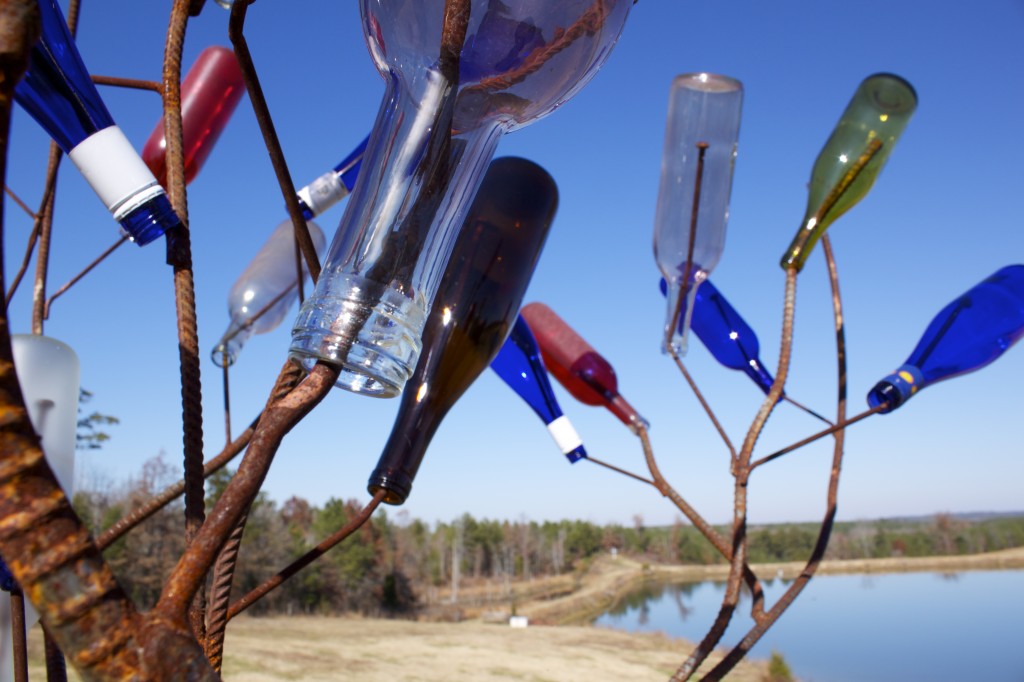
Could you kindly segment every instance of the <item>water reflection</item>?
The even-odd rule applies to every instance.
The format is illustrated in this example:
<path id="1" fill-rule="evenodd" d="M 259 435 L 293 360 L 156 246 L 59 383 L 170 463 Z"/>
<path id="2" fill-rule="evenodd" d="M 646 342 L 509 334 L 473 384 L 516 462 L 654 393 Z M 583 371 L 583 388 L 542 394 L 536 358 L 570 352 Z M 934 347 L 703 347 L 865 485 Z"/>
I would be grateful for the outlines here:
<path id="1" fill-rule="evenodd" d="M 1024 627 L 1024 611 L 1018 607 L 1018 596 L 1024 592 L 1024 571 L 993 571 L 815 576 L 802 595 L 752 651 L 754 657 L 767 659 L 774 649 L 782 653 L 798 679 L 834 682 L 904 682 L 923 679 L 935 682 L 970 680 L 1024 682 L 1024 648 L 1019 647 L 1019 633 Z M 698 642 L 715 619 L 726 585 L 720 582 L 666 584 L 648 583 L 622 599 L 594 623 L 598 626 L 634 631 L 658 632 Z M 722 639 L 725 646 L 736 643 L 754 623 L 749 617 L 749 595 L 743 594 L 736 618 Z M 763 581 L 768 607 L 793 583 L 778 577 Z M 971 655 L 951 656 L 953 651 L 967 652 Z"/>

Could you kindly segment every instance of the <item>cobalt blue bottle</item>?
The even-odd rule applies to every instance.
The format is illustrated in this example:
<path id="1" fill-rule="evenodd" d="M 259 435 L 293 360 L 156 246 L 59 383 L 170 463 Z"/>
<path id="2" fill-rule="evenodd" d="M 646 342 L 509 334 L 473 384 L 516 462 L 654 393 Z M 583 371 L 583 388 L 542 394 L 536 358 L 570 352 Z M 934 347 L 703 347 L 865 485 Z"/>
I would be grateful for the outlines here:
<path id="1" fill-rule="evenodd" d="M 519 314 L 510 334 L 490 366 L 510 387 L 518 393 L 544 422 L 556 443 L 571 464 L 587 456 L 581 440 L 568 418 L 563 414 L 552 389 L 536 340 L 525 319 Z"/>
<path id="2" fill-rule="evenodd" d="M 708 278 L 696 288 L 691 324 L 691 328 L 700 340 L 719 363 L 728 368 L 743 371 L 767 396 L 774 381 L 759 359 L 759 342 L 755 333 Z M 666 284 L 663 278 L 660 284 L 662 293 L 666 294 Z M 680 325 L 685 316 L 680 314 Z"/>
<path id="3" fill-rule="evenodd" d="M 885 406 L 880 411 L 885 414 L 899 407 L 921 389 L 939 381 L 974 371 L 991 363 L 1024 335 L 1024 265 L 1017 264 L 1002 268 L 946 306 L 932 320 L 916 347 L 903 365 L 873 387 L 866 398 L 871 407 Z"/>
<path id="4" fill-rule="evenodd" d="M 320 176 L 297 192 L 304 217 L 308 220 L 318 216 L 345 197 L 353 190 L 369 139 L 368 135 L 351 153 L 330 171 Z"/>
<path id="5" fill-rule="evenodd" d="M 131 239 L 142 246 L 156 239 L 167 231 L 180 225 L 180 220 L 173 210 L 164 190 L 108 112 L 85 67 L 56 0 L 39 0 L 42 30 L 41 37 L 31 51 L 29 67 L 23 79 L 16 87 L 15 99 L 50 135 L 68 156 Z"/>

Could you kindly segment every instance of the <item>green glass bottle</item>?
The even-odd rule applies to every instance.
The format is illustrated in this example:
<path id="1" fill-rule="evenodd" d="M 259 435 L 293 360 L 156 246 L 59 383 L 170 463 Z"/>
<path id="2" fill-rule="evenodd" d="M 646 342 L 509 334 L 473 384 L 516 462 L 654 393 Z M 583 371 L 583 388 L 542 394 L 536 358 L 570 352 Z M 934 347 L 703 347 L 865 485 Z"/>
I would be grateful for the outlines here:
<path id="1" fill-rule="evenodd" d="M 872 186 L 917 106 L 916 91 L 906 80 L 893 74 L 879 73 L 868 77 L 861 83 L 819 155 L 813 167 L 806 213 L 800 228 L 780 263 L 783 268 L 801 270 L 811 250 L 829 225 L 864 197 Z"/>

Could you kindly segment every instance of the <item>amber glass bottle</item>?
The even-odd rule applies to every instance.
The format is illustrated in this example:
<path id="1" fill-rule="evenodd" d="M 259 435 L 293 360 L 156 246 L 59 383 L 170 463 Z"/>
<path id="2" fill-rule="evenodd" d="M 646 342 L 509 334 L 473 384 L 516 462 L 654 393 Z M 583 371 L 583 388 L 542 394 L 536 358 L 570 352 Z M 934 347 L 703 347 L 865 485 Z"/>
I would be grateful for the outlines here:
<path id="1" fill-rule="evenodd" d="M 556 183 L 542 167 L 523 158 L 503 157 L 491 162 L 457 241 L 444 274 L 439 294 L 432 308 L 423 335 L 423 349 L 415 369 L 402 394 L 399 411 L 389 439 L 367 486 L 371 494 L 387 490 L 386 503 L 402 504 L 408 496 L 414 478 L 433 435 L 450 408 L 492 361 L 509 334 L 557 207 L 558 197 Z"/>

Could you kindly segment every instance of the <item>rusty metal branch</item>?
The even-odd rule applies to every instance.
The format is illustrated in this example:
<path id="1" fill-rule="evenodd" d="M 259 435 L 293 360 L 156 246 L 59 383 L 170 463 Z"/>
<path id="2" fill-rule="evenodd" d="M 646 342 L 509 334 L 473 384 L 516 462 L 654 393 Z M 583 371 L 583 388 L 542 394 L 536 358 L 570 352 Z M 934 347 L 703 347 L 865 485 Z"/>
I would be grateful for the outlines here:
<path id="1" fill-rule="evenodd" d="M 44 189 L 44 193 L 39 212 L 33 212 L 33 228 L 29 235 L 28 241 L 22 263 L 14 278 L 10 287 L 7 292 L 5 302 L 8 307 L 28 268 L 40 234 L 42 221 L 42 208 L 49 202 L 49 198 L 55 189 L 56 167 L 48 168 Z"/>
<path id="2" fill-rule="evenodd" d="M 319 260 L 296 194 L 296 190 L 285 160 L 276 131 L 243 31 L 246 14 L 251 0 L 238 0 L 232 4 L 229 23 L 229 36 L 242 71 L 247 90 L 274 169 L 283 194 L 288 213 L 292 221 L 296 239 L 304 257 L 313 282 L 317 282 L 321 269 Z"/>
<path id="3" fill-rule="evenodd" d="M 721 680 L 747 653 L 799 595 L 812 578 L 824 557 L 830 537 L 837 509 L 838 489 L 844 448 L 845 430 L 838 430 L 836 434 L 827 495 L 826 512 L 811 555 L 800 574 L 768 612 L 744 637 L 704 678 L 707 682 Z M 837 352 L 838 393 L 837 398 L 837 423 L 845 422 L 847 395 L 847 371 L 844 322 L 837 269 L 830 243 L 826 234 L 821 240 L 826 259 L 833 303 Z"/>
<path id="4" fill-rule="evenodd" d="M 692 391 L 725 444 L 731 455 L 731 465 L 734 464 L 737 458 L 737 453 L 730 439 L 708 403 L 687 370 L 682 360 L 669 344 L 669 352 L 683 376 L 689 385 Z"/>
<path id="5" fill-rule="evenodd" d="M 118 248 L 128 240 L 128 235 L 123 235 L 119 240 L 105 250 L 100 256 L 95 259 L 69 281 L 63 285 L 46 301 L 43 312 L 43 319 L 48 320 L 52 303 L 80 280 Z"/>
<path id="6" fill-rule="evenodd" d="M 340 372 L 340 368 L 318 363 L 301 382 L 302 368 L 290 360 L 283 367 L 271 399 L 256 427 L 246 454 L 234 476 L 166 582 L 157 605 L 150 613 L 150 619 L 178 624 L 184 621 L 189 604 L 204 582 L 207 573 L 224 543 L 258 493 L 283 437 L 330 392 Z"/>
<path id="7" fill-rule="evenodd" d="M 33 220 L 37 218 L 37 214 L 8 186 L 4 185 L 4 192 Z"/>
<path id="8" fill-rule="evenodd" d="M 163 84 L 159 82 L 146 80 L 124 78 L 96 75 L 92 75 L 91 80 L 96 84 L 110 86 L 153 91 L 158 94 L 162 94 L 164 90 Z"/>
<path id="9" fill-rule="evenodd" d="M 585 460 L 601 466 L 618 473 L 655 487 L 658 485 L 653 481 L 600 460 L 588 454 Z"/>
<path id="10" fill-rule="evenodd" d="M 28 682 L 28 672 L 25 597 L 20 587 L 14 586 L 9 593 L 9 598 L 11 626 L 12 651 L 14 682 Z"/>
<path id="11" fill-rule="evenodd" d="M 681 682 L 690 678 L 718 644 L 734 613 L 739 600 L 741 580 L 747 560 L 747 490 L 750 473 L 750 461 L 754 446 L 783 391 L 789 368 L 792 348 L 796 285 L 798 272 L 794 267 L 786 270 L 786 285 L 784 302 L 782 335 L 778 366 L 774 383 L 754 419 L 748 431 L 735 466 L 734 509 L 732 544 L 732 559 L 725 593 L 718 615 L 706 635 L 671 678 L 672 682 Z"/>
<path id="12" fill-rule="evenodd" d="M 314 548 L 256 588 L 232 604 L 227 615 L 229 621 L 300 570 L 314 561 L 346 538 L 362 526 L 368 520 L 387 494 L 386 490 L 380 489 L 361 511 L 340 529 L 320 543 Z"/>
<path id="13" fill-rule="evenodd" d="M 848 427 L 866 418 L 878 413 L 888 407 L 888 402 L 884 404 L 871 408 L 842 422 L 831 427 L 818 432 L 793 444 L 775 452 L 765 456 L 753 462 L 750 466 L 752 470 L 821 438 L 844 430 Z"/>

